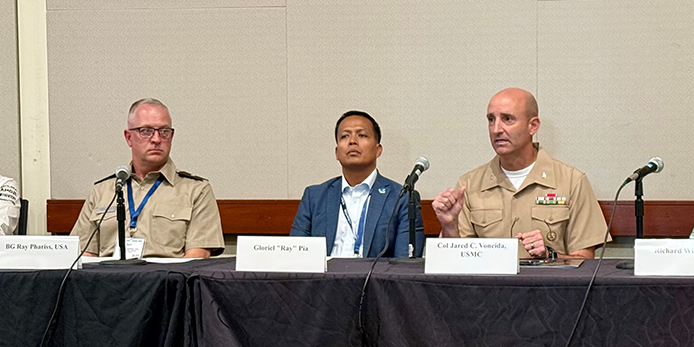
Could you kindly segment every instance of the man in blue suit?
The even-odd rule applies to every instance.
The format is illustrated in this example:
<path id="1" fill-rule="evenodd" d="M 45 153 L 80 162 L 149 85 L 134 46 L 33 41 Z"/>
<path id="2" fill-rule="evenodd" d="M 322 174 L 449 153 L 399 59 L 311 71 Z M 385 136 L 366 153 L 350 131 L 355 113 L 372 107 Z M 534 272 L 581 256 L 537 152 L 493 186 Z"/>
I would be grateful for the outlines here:
<path id="1" fill-rule="evenodd" d="M 376 168 L 376 163 L 382 152 L 380 126 L 368 113 L 359 111 L 349 111 L 340 117 L 335 126 L 336 158 L 342 166 L 342 176 L 333 178 L 319 185 L 306 187 L 289 235 L 298 236 L 326 236 L 327 254 L 334 257 L 375 257 L 385 248 L 387 235 L 389 244 L 383 257 L 408 257 L 409 239 L 409 226 L 407 202 L 407 194 L 398 200 L 401 185 L 380 175 Z M 423 227 L 419 203 L 417 198 L 416 219 L 416 247 L 415 254 L 419 257 L 422 253 L 424 238 Z M 396 204 L 397 206 L 388 233 L 386 229 Z"/>

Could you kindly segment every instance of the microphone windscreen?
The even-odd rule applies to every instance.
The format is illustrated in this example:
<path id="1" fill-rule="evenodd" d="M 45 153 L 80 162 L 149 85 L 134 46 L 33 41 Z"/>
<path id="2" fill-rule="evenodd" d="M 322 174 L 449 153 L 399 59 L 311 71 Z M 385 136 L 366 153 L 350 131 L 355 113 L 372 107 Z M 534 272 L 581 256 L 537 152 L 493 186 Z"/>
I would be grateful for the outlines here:
<path id="1" fill-rule="evenodd" d="M 654 157 L 649 160 L 649 163 L 653 163 L 656 167 L 656 169 L 655 173 L 658 173 L 662 171 L 664 167 L 664 164 L 661 158 L 659 157 Z"/>
<path id="2" fill-rule="evenodd" d="M 423 157 L 419 157 L 416 161 L 414 166 L 419 165 L 423 167 L 423 168 L 422 172 L 427 170 L 430 166 L 430 164 L 427 158 Z"/>
<path id="3" fill-rule="evenodd" d="M 131 174 L 130 168 L 126 166 L 122 166 L 121 164 L 116 170 L 116 178 L 120 180 L 126 180 Z"/>

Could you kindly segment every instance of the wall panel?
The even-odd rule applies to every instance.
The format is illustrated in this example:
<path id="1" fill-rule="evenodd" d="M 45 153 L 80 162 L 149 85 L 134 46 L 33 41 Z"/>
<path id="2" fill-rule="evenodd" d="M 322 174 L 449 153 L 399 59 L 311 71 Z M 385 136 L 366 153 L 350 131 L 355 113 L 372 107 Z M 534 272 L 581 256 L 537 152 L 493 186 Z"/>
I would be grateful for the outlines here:
<path id="1" fill-rule="evenodd" d="M 613 0 L 608 1 L 564 1 L 539 3 L 538 93 L 543 123 L 540 133 L 541 141 L 553 154 L 587 173 L 599 199 L 611 199 L 620 183 L 634 170 L 646 164 L 651 157 L 660 156 L 665 163 L 665 171 L 644 181 L 644 199 L 693 199 L 694 186 L 687 184 L 694 169 L 691 112 L 694 107 L 694 59 L 694 1 L 648 2 Z M 623 199 L 633 199 L 633 189 L 630 185 L 622 195 Z"/>
<path id="2" fill-rule="evenodd" d="M 16 2 L 12 0 L 0 0 L 0 48 L 0 82 L 0 125 L 0 175 L 13 177 L 20 183 L 20 164 L 19 131 L 18 88 L 17 33 L 16 10 Z"/>
<path id="3" fill-rule="evenodd" d="M 679 188 L 692 171 L 688 111 L 693 109 L 694 3 L 683 1 L 651 3 L 620 0 L 598 1 L 473 0 L 397 1 L 233 1 L 211 0 L 196 2 L 128 1 L 112 3 L 54 0 L 48 1 L 49 94 L 50 100 L 52 198 L 84 198 L 92 182 L 128 160 L 130 153 L 122 137 L 127 108 L 134 99 L 152 95 L 169 104 L 177 130 L 172 154 L 179 167 L 209 178 L 219 199 L 298 199 L 306 185 L 320 183 L 341 173 L 334 156 L 333 125 L 341 113 L 354 108 L 368 111 L 382 124 L 384 152 L 378 163 L 382 174 L 401 182 L 418 156 L 427 156 L 433 165 L 417 185 L 424 199 L 432 199 L 439 190 L 452 186 L 461 174 L 486 162 L 493 156 L 484 117 L 489 97 L 502 88 L 516 86 L 537 93 L 542 123 L 537 139 L 552 155 L 587 172 L 599 199 L 609 200 L 624 177 L 656 154 L 665 159 L 666 170 L 646 183 L 647 200 L 691 200 L 694 187 Z"/>
<path id="4" fill-rule="evenodd" d="M 117 166 L 129 162 L 130 152 L 123 138 L 127 111 L 132 102 L 143 97 L 156 97 L 168 105 L 172 115 L 175 132 L 172 155 L 178 167 L 210 179 L 218 197 L 286 198 L 285 190 L 278 190 L 276 184 L 286 185 L 286 60 L 285 9 L 281 7 L 265 8 L 221 8 L 175 9 L 168 8 L 97 10 L 48 10 L 49 83 L 51 132 L 52 197 L 59 198 L 83 198 L 92 182 L 113 172 Z"/>

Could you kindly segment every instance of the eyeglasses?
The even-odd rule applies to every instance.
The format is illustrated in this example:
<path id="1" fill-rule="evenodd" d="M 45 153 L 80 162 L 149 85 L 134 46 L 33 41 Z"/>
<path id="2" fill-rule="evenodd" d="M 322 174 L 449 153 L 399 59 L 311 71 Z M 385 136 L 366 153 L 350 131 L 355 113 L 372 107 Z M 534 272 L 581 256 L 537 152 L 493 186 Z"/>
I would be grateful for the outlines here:
<path id="1" fill-rule="evenodd" d="M 150 138 L 154 135 L 155 131 L 159 133 L 159 136 L 163 139 L 169 139 L 173 136 L 174 130 L 173 128 L 162 128 L 158 129 L 149 127 L 138 127 L 134 128 L 127 129 L 131 131 L 137 130 L 142 138 Z"/>

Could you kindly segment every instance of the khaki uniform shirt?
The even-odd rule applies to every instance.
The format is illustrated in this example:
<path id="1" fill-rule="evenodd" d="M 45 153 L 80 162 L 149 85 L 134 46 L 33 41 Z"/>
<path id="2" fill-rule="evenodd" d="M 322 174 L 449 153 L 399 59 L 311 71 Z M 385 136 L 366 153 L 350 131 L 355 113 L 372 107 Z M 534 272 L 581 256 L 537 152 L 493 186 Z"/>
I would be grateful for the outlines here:
<path id="1" fill-rule="evenodd" d="M 507 238 L 537 229 L 541 231 L 546 246 L 554 248 L 558 253 L 565 254 L 601 244 L 604 239 L 607 228 L 601 209 L 585 174 L 576 169 L 549 156 L 541 147 L 534 166 L 517 191 L 502 170 L 497 156 L 490 162 L 462 176 L 456 184 L 456 189 L 466 185 L 465 203 L 458 218 L 458 230 L 461 237 Z M 531 257 L 524 248 L 519 245 L 519 257 L 525 258 Z"/>
<path id="2" fill-rule="evenodd" d="M 164 175 L 164 180 L 146 203 L 137 219 L 136 229 L 131 231 L 127 183 L 123 189 L 125 204 L 125 223 L 126 237 L 145 238 L 143 257 L 183 257 L 186 250 L 197 248 L 211 249 L 212 255 L 220 254 L 224 248 L 224 242 L 219 211 L 215 197 L 208 181 L 181 171 L 177 171 L 173 162 L 170 158 L 163 168 L 159 171 L 148 173 L 142 181 L 133 173 L 130 179 L 133 191 L 133 201 L 136 209 L 160 175 Z M 116 201 L 108 210 L 105 210 L 115 195 L 115 175 L 95 183 L 70 234 L 79 236 L 82 249 L 85 249 L 89 237 L 100 219 L 104 217 L 100 230 L 85 250 L 102 256 L 111 256 L 114 252 L 117 235 Z"/>

